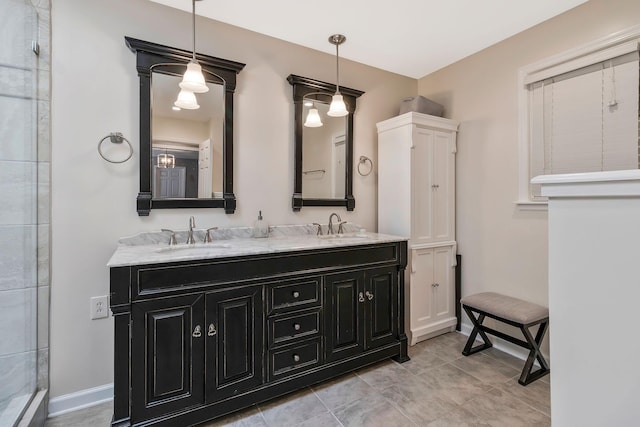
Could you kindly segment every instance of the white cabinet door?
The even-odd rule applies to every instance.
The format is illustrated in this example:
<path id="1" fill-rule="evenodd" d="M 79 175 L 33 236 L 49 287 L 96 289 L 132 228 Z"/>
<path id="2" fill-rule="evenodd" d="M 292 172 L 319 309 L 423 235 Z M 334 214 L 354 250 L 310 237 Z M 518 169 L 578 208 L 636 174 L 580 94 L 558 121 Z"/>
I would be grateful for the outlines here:
<path id="1" fill-rule="evenodd" d="M 411 250 L 410 278 L 409 282 L 408 303 L 406 307 L 409 316 L 409 320 L 408 324 L 412 334 L 416 331 L 427 326 L 434 321 L 434 316 L 432 300 L 434 277 L 434 258 L 432 249 L 421 249 L 417 250 Z"/>
<path id="2" fill-rule="evenodd" d="M 408 333 L 411 345 L 441 333 L 454 329 L 457 321 L 455 314 L 453 247 L 449 246 L 415 249 L 410 250 L 409 291 L 407 295 L 407 317 Z"/>
<path id="3" fill-rule="evenodd" d="M 450 241 L 454 240 L 454 234 L 455 198 L 454 194 L 455 190 L 455 151 L 452 132 L 434 132 L 434 139 L 432 159 L 432 183 L 428 190 L 430 190 L 432 202 L 432 210 L 431 212 L 432 224 L 431 242 L 437 242 Z"/>
<path id="4" fill-rule="evenodd" d="M 428 128 L 415 126 L 413 131 L 411 167 L 412 173 L 411 191 L 412 211 L 411 238 L 414 243 L 428 243 L 454 241 L 454 221 L 455 159 L 453 133 L 438 131 Z"/>
<path id="5" fill-rule="evenodd" d="M 412 142 L 412 152 L 411 163 L 412 177 L 411 188 L 412 212 L 411 237 L 413 242 L 428 242 L 433 241 L 434 237 L 433 230 L 433 197 L 435 193 L 434 188 L 434 156 L 433 158 L 435 133 L 433 130 L 416 126 L 413 131 Z"/>
<path id="6" fill-rule="evenodd" d="M 434 259 L 433 266 L 434 281 L 433 292 L 433 309 L 434 315 L 433 317 L 436 322 L 449 319 L 455 316 L 454 291 L 454 279 L 453 281 L 454 272 L 452 262 L 452 247 L 439 247 L 433 249 L 433 255 Z"/>

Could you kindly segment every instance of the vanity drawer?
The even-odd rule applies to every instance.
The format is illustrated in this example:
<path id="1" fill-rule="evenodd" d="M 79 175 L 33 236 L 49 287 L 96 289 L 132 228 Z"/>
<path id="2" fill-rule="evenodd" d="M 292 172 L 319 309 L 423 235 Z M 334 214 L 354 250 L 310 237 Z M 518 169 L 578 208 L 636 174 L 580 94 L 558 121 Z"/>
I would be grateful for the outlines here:
<path id="1" fill-rule="evenodd" d="M 291 315 L 287 316 L 268 319 L 269 341 L 270 347 L 285 344 L 291 341 L 312 337 L 318 335 L 320 331 L 320 311 L 316 311 L 308 313 Z"/>
<path id="2" fill-rule="evenodd" d="M 272 284 L 268 288 L 268 301 L 269 313 L 277 311 L 290 311 L 313 307 L 320 306 L 321 277 L 317 276 L 316 277 L 304 278 Z"/>
<path id="3" fill-rule="evenodd" d="M 284 349 L 276 350 L 272 350 L 270 353 L 269 375 L 271 380 L 281 378 L 315 366 L 319 365 L 321 361 L 320 356 L 320 344 L 319 340 L 315 340 Z"/>

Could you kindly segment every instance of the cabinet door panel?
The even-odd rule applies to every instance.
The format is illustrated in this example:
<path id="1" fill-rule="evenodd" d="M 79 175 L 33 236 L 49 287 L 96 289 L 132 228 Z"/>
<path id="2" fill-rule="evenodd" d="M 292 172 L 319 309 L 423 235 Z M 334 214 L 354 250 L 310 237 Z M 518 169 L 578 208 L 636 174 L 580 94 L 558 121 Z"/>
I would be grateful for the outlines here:
<path id="1" fill-rule="evenodd" d="M 432 299 L 434 290 L 434 280 L 433 276 L 434 258 L 432 249 L 420 249 L 411 251 L 411 273 L 409 285 L 409 312 L 411 329 L 418 329 L 433 322 L 434 318 Z"/>
<path id="2" fill-rule="evenodd" d="M 365 335 L 365 348 L 369 349 L 375 347 L 391 343 L 395 341 L 397 330 L 397 298 L 397 271 L 394 269 L 381 269 L 366 272 L 365 309 L 365 325 L 367 329 Z"/>
<path id="3" fill-rule="evenodd" d="M 137 420 L 161 415 L 188 406 L 204 403 L 204 336 L 202 332 L 204 316 L 204 295 L 197 294 L 138 303 L 132 306 L 133 327 L 132 332 L 132 389 L 144 391 L 132 393 L 132 420 Z M 136 368 L 145 370 L 143 374 L 135 372 Z"/>
<path id="4" fill-rule="evenodd" d="M 325 283 L 326 349 L 326 360 L 331 361 L 358 354 L 364 350 L 364 337 L 360 321 L 365 299 L 364 295 L 363 276 L 361 272 L 350 272 L 326 276 Z"/>
<path id="5" fill-rule="evenodd" d="M 411 163 L 412 177 L 411 193 L 412 205 L 412 218 L 411 237 L 413 241 L 429 241 L 433 239 L 432 213 L 434 204 L 434 195 L 436 192 L 434 185 L 433 176 L 434 158 L 433 154 L 434 146 L 434 131 L 427 129 L 416 127 L 413 133 L 413 143 Z"/>
<path id="6" fill-rule="evenodd" d="M 452 194 L 454 187 L 454 156 L 450 133 L 440 132 L 435 132 L 435 141 L 433 147 L 432 165 L 433 169 L 433 183 L 434 185 L 432 193 L 433 201 L 431 216 L 432 214 L 432 237 L 434 241 L 442 241 L 453 240 L 453 228 L 454 208 L 453 204 L 454 198 Z"/>
<path id="7" fill-rule="evenodd" d="M 437 285 L 435 289 L 434 298 L 434 306 L 433 308 L 436 319 L 440 319 L 454 316 L 455 303 L 453 303 L 454 295 L 453 277 L 452 279 L 453 270 L 451 265 L 452 261 L 452 251 L 450 247 L 434 249 L 434 281 Z"/>
<path id="8" fill-rule="evenodd" d="M 210 402 L 222 399 L 259 385 L 263 382 L 263 325 L 262 286 L 252 286 L 209 293 L 206 300 L 206 310 L 207 326 L 205 332 L 207 336 L 207 401 Z"/>

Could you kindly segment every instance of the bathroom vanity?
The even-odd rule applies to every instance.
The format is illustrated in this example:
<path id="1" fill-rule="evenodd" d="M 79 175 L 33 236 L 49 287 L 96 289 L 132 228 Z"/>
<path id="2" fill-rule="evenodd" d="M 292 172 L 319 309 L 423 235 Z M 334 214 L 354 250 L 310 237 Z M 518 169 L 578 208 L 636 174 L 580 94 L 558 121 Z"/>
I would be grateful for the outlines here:
<path id="1" fill-rule="evenodd" d="M 294 234 L 290 230 L 266 239 L 236 238 L 192 245 L 142 244 L 121 244 L 109 262 L 111 287 L 111 307 L 115 324 L 114 409 L 112 426 L 147 425 L 182 426 L 203 422 L 388 358 L 401 362 L 408 360 L 407 341 L 404 331 L 404 271 L 407 261 L 407 243 L 405 239 L 372 233 L 350 233 L 343 236 L 316 236 L 314 228 L 301 227 Z"/>

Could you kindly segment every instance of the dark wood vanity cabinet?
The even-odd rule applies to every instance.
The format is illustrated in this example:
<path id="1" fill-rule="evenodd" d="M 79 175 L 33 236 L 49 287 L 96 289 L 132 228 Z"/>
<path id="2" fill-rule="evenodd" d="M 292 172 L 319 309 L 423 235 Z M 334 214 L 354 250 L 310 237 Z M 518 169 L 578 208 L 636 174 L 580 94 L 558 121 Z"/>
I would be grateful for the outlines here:
<path id="1" fill-rule="evenodd" d="M 132 416 L 138 419 L 153 418 L 186 407 L 204 403 L 204 342 L 202 338 L 202 326 L 204 319 L 204 295 L 196 294 L 141 302 L 132 306 L 131 351 L 131 383 L 132 389 L 146 391 L 142 393 L 131 394 Z"/>
<path id="2" fill-rule="evenodd" d="M 399 361 L 408 360 L 403 311 L 406 241 L 346 247 L 145 265 L 111 267 L 111 304 L 115 325 L 114 426 L 147 425 L 180 426 L 197 424 L 391 357 Z"/>
<path id="3" fill-rule="evenodd" d="M 398 281 L 396 271 L 392 268 L 358 271 L 352 271 L 328 275 L 325 279 L 325 285 L 326 353 L 326 360 L 332 361 L 351 356 L 373 348 L 391 343 L 396 339 L 398 328 L 397 318 L 398 312 L 398 306 L 394 298 L 397 293 Z"/>
<path id="4" fill-rule="evenodd" d="M 263 307 L 262 286 L 257 285 L 210 292 L 206 296 L 206 325 L 203 337 L 206 331 L 206 403 L 214 402 L 243 392 L 263 383 L 263 348 L 264 344 L 263 333 Z"/>

